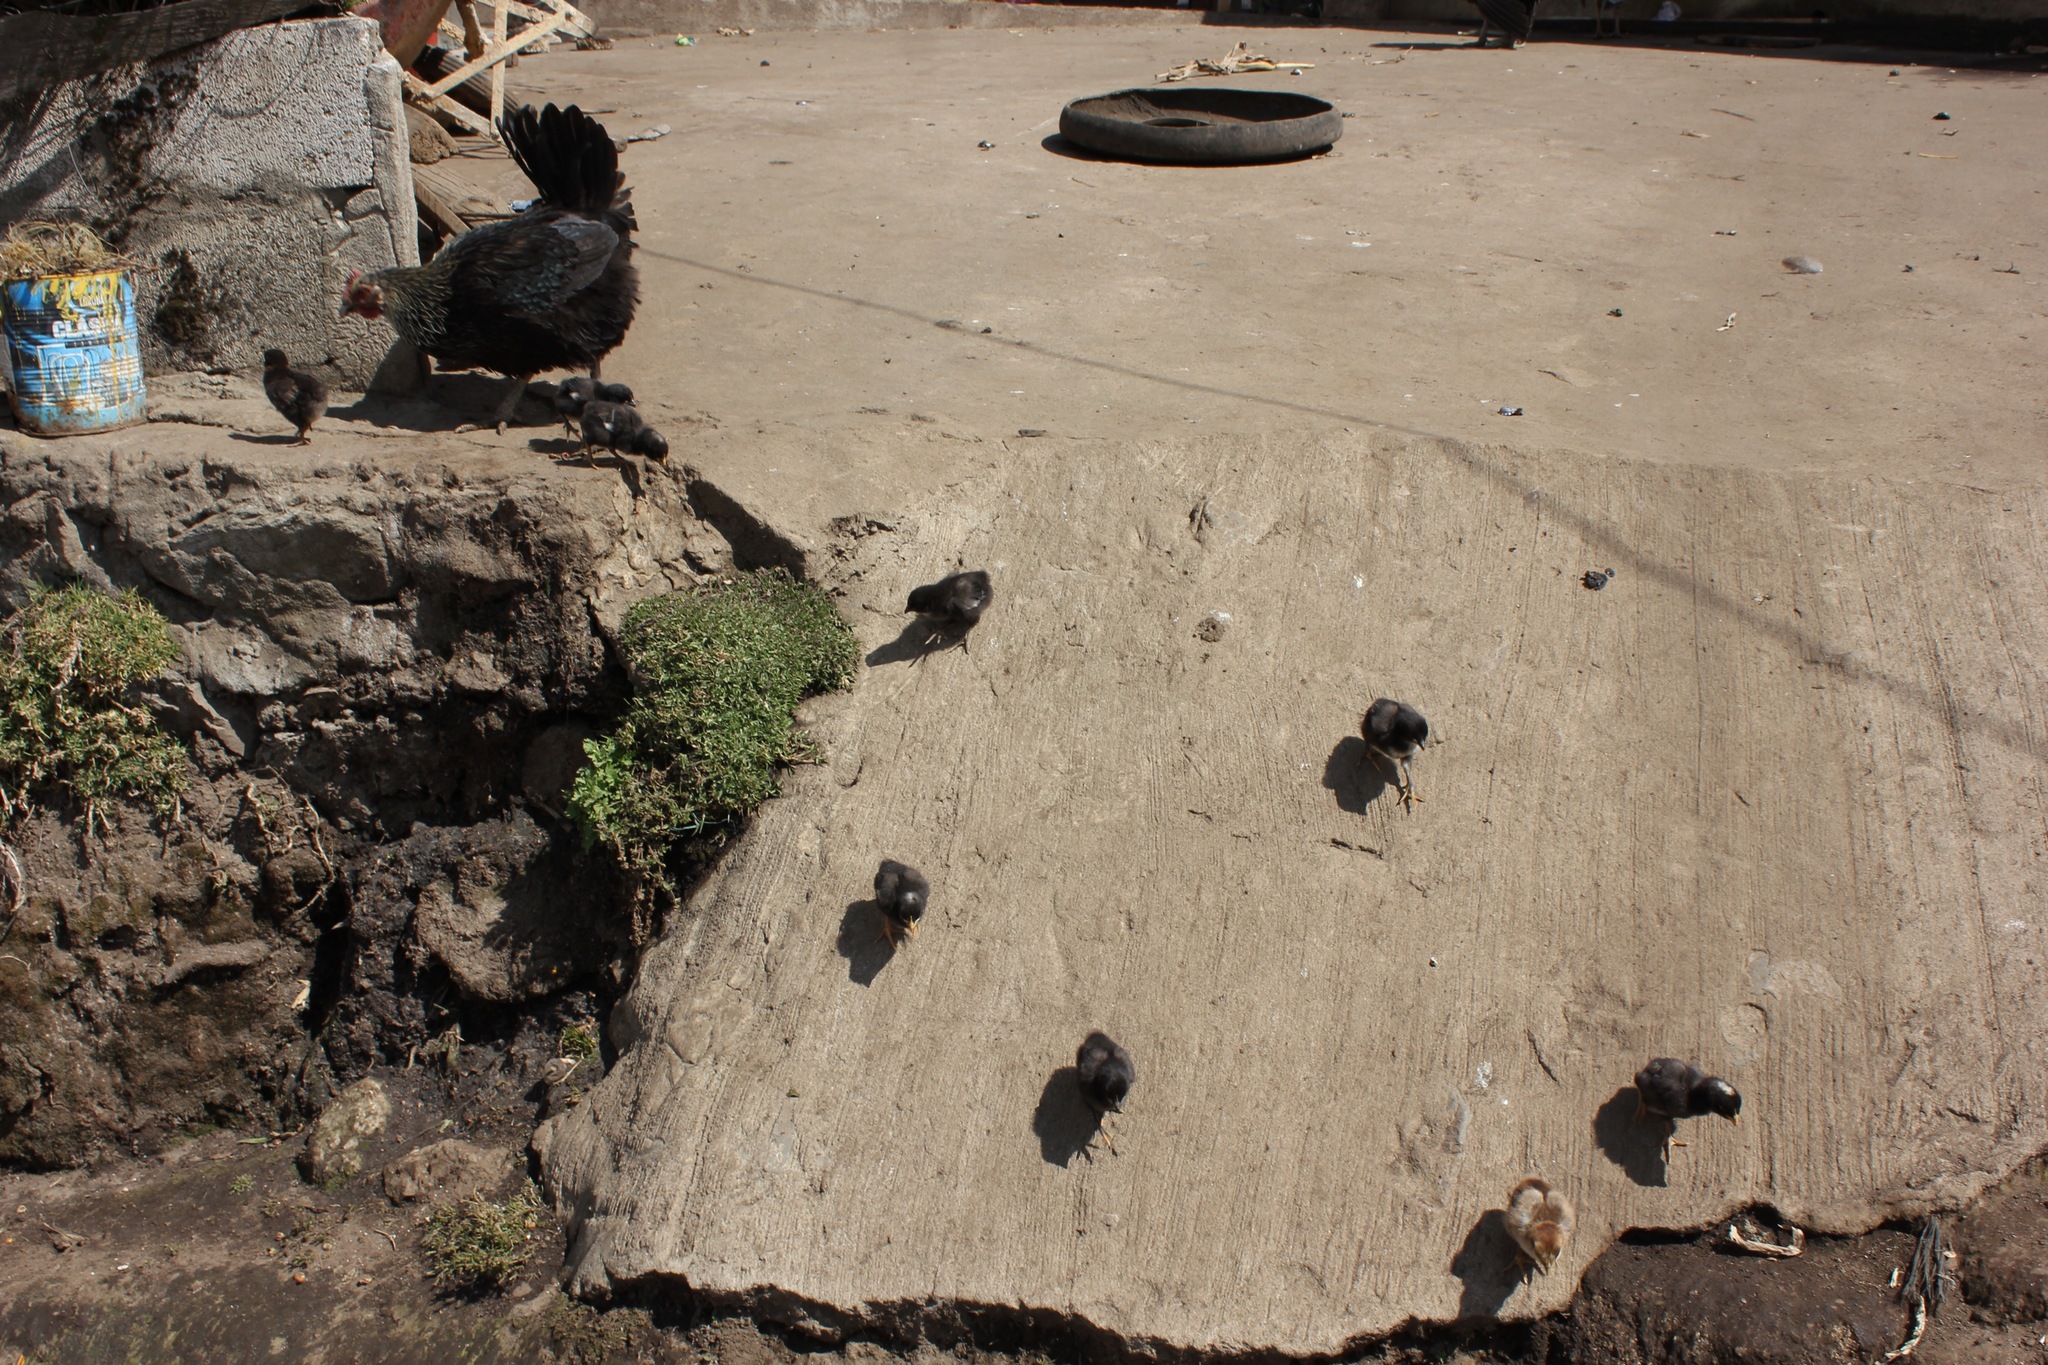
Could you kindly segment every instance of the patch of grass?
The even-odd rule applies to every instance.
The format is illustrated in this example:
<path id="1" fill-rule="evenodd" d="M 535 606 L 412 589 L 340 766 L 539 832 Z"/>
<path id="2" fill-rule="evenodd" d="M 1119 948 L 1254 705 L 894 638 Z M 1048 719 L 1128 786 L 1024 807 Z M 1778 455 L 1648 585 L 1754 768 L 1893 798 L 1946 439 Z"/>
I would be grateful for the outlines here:
<path id="1" fill-rule="evenodd" d="M 581 1063 L 595 1062 L 600 1055 L 599 1040 L 591 1027 L 578 1023 L 571 1023 L 562 1028 L 559 1044 L 559 1056 Z"/>
<path id="2" fill-rule="evenodd" d="M 143 800 L 164 816 L 176 813 L 186 778 L 185 751 L 132 696 L 137 686 L 157 676 L 179 654 L 163 616 L 133 591 L 111 597 L 80 583 L 59 589 L 35 588 L 27 606 L 0 625 L 0 816 L 10 820 L 29 808 L 37 795 L 59 794 L 82 808 L 88 832 L 108 803 L 125 796 Z"/>
<path id="3" fill-rule="evenodd" d="M 548 1309 L 541 1320 L 559 1361 L 566 1365 L 607 1365 L 614 1361 L 638 1357 L 643 1348 L 660 1336 L 649 1313 L 640 1309 L 624 1308 L 602 1311 L 590 1305 L 564 1299 Z"/>
<path id="4" fill-rule="evenodd" d="M 627 615 L 621 641 L 636 692 L 626 715 L 612 735 L 586 742 L 587 763 L 575 780 L 567 805 L 588 846 L 606 844 L 640 887 L 672 892 L 666 873 L 668 852 L 682 838 L 715 840 L 779 790 L 779 766 L 816 757 L 816 745 L 795 726 L 793 709 L 808 694 L 850 686 L 858 661 L 857 642 L 824 593 L 778 570 L 733 576 L 640 603 Z M 644 905 L 636 907 L 636 933 L 642 933 Z"/>
<path id="5" fill-rule="evenodd" d="M 254 1177 L 246 1173 L 233 1178 L 228 1187 L 229 1193 L 237 1196 L 244 1195 L 252 1191 L 255 1185 Z"/>
<path id="6" fill-rule="evenodd" d="M 468 1293 L 493 1292 L 503 1287 L 525 1264 L 531 1253 L 532 1235 L 545 1208 L 537 1188 L 529 1181 L 521 1193 L 506 1201 L 492 1202 L 477 1196 L 458 1204 L 440 1206 L 430 1215 L 420 1244 L 435 1282 L 442 1287 Z"/>

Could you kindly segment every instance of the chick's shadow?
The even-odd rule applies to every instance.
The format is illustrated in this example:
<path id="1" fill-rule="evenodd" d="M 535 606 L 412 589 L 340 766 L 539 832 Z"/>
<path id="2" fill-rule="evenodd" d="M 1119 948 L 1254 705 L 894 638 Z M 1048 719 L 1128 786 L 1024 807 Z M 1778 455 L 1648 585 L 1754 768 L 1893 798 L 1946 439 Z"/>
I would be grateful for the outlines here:
<path id="1" fill-rule="evenodd" d="M 854 901 L 845 908 L 835 950 L 848 962 L 849 979 L 864 987 L 870 986 L 895 955 L 896 949 L 884 930 L 884 917 L 878 903 L 871 898 Z"/>
<path id="2" fill-rule="evenodd" d="M 1667 1183 L 1663 1151 L 1664 1121 L 1652 1119 L 1637 1122 L 1638 1093 L 1633 1085 L 1621 1087 L 1593 1116 L 1593 1132 L 1596 1144 L 1608 1159 L 1623 1170 L 1636 1185 L 1644 1187 L 1664 1187 Z"/>
<path id="3" fill-rule="evenodd" d="M 895 639 L 871 651 L 864 660 L 870 668 L 901 662 L 915 662 L 930 654 L 965 643 L 965 632 L 939 633 L 932 622 L 920 617 L 913 617 Z"/>
<path id="4" fill-rule="evenodd" d="M 1340 808 L 1349 813 L 1363 815 L 1390 785 L 1383 761 L 1375 757 L 1362 738 L 1354 735 L 1346 737 L 1335 746 L 1326 763 L 1322 784 L 1335 794 Z"/>
<path id="5" fill-rule="evenodd" d="M 1449 1265 L 1452 1273 L 1463 1283 L 1458 1314 L 1460 1320 L 1494 1317 L 1525 1279 L 1518 1262 L 1519 1252 L 1507 1230 L 1503 1210 L 1489 1209 L 1476 1221 Z"/>
<path id="6" fill-rule="evenodd" d="M 1042 1157 L 1047 1163 L 1064 1168 L 1092 1142 L 1098 1130 L 1098 1119 L 1081 1098 L 1076 1066 L 1058 1068 L 1048 1079 L 1032 1119 L 1032 1129 L 1038 1138 Z"/>

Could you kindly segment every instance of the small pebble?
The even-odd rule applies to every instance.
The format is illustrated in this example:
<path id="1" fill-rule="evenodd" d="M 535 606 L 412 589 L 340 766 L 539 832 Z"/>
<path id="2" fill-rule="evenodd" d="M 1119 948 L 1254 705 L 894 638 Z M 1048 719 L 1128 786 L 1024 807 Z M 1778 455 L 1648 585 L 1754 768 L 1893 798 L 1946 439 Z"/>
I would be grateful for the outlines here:
<path id="1" fill-rule="evenodd" d="M 1598 570 L 1590 570 L 1585 573 L 1582 579 L 1583 584 L 1588 590 L 1601 591 L 1615 575 L 1615 571 L 1610 568 L 1604 571 Z"/>
<path id="2" fill-rule="evenodd" d="M 1623 310 L 1617 307 L 1609 310 L 1607 316 L 1619 318 L 1624 316 Z"/>
<path id="3" fill-rule="evenodd" d="M 1811 257 L 1801 255 L 1784 258 L 1782 264 L 1789 272 L 1816 275 L 1824 272 L 1821 263 Z"/>
<path id="4" fill-rule="evenodd" d="M 977 145 L 979 149 L 993 149 L 995 145 L 993 142 L 986 140 L 980 140 Z"/>
<path id="5" fill-rule="evenodd" d="M 1511 406 L 1503 405 L 1498 410 L 1499 415 L 1515 417 L 1524 415 L 1524 409 L 1519 406 Z"/>
<path id="6" fill-rule="evenodd" d="M 770 66 L 770 62 L 768 60 L 764 59 L 759 62 L 760 67 L 766 67 Z"/>
<path id="7" fill-rule="evenodd" d="M 1945 121 L 1950 120 L 1951 116 L 1946 111 L 1937 113 L 1932 117 L 1936 121 Z"/>
<path id="8" fill-rule="evenodd" d="M 1903 267 L 1903 273 L 1914 273 L 1915 267 L 1909 264 L 1904 266 Z"/>
<path id="9" fill-rule="evenodd" d="M 1017 436 L 1032 438 L 1048 436 L 1047 430 L 1034 428 L 1021 428 L 1017 430 Z"/>

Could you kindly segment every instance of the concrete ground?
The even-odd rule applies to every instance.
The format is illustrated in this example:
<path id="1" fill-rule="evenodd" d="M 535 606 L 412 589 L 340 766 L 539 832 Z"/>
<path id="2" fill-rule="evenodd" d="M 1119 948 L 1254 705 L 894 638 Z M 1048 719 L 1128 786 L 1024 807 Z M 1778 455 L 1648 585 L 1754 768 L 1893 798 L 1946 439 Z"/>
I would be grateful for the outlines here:
<path id="1" fill-rule="evenodd" d="M 1314 69 L 1241 81 L 1324 93 L 1352 116 L 1332 155 L 1268 168 L 1175 169 L 1092 160 L 1052 141 L 1060 105 L 1229 48 L 1233 30 L 1193 25 L 1130 30 L 833 34 L 638 42 L 523 66 L 535 90 L 675 131 L 629 152 L 649 297 L 609 376 L 633 381 L 691 463 L 765 529 L 763 558 L 796 558 L 842 593 L 872 666 L 852 695 L 815 708 L 830 763 L 798 772 L 648 960 L 613 1029 L 624 1056 L 602 1088 L 539 1140 L 586 1287 L 670 1278 L 773 1317 L 876 1327 L 951 1305 L 1087 1323 L 1132 1343 L 1322 1353 L 1415 1319 L 1528 1315 L 1561 1307 L 1585 1264 L 1627 1227 L 1694 1227 L 1757 1201 L 1842 1232 L 1962 1201 L 2048 1142 L 2048 945 L 2042 922 L 2044 595 L 2042 85 L 2038 74 L 1586 43 L 1475 53 L 1434 35 L 1263 29 L 1246 37 Z M 1631 1116 L 1633 1070 L 1659 1052 L 1697 1057 L 1745 1090 L 1744 1125 L 1696 1125 L 1667 1167 Z M 915 661 L 899 615 L 905 589 L 963 564 L 992 570 L 1000 597 L 970 649 Z M 1076 1154 L 1086 1128 L 1062 1069 L 1093 1026 L 1130 1045 L 1142 1079 L 1113 1156 Z M 1580 1232 L 1556 1272 L 1523 1288 L 1492 1210 L 1532 1171 L 1578 1199 Z M 1415 701 L 1437 724 L 1414 812 L 1401 811 L 1350 736 L 1376 693 Z M 881 856 L 920 864 L 936 886 L 927 934 L 892 961 L 862 898 Z"/>
<path id="2" fill-rule="evenodd" d="M 624 159 L 641 211 L 650 299 L 613 367 L 666 403 L 727 421 L 750 467 L 765 431 L 802 443 L 823 432 L 873 434 L 893 452 L 940 431 L 991 439 L 1040 428 L 1058 439 L 1381 428 L 1590 455 L 1777 471 L 1866 473 L 2002 486 L 2039 477 L 2048 243 L 2041 230 L 2048 148 L 2036 135 L 2048 87 L 2038 71 L 1933 67 L 1581 43 L 1476 53 L 1451 34 L 1189 25 L 1127 29 L 791 34 L 624 41 L 612 52 L 555 54 L 520 68 L 537 93 L 600 107 L 621 132 L 663 122 L 675 131 Z M 1236 80 L 1324 94 L 1353 116 L 1332 155 L 1283 166 L 1194 170 L 1083 160 L 1047 144 L 1066 100 L 1140 83 L 1197 55 L 1219 56 L 1238 38 L 1314 69 Z M 932 462 L 896 453 L 873 476 L 887 490 Z M 1779 261 L 1799 253 L 1822 261 L 1823 275 L 1789 275 Z M 526 192 L 508 166 L 506 197 Z"/>
<path id="3" fill-rule="evenodd" d="M 632 381 L 726 533 L 831 585 L 870 655 L 856 690 L 812 708 L 828 762 L 796 771 L 648 961 L 614 1024 L 615 1070 L 540 1142 L 582 1285 L 676 1282 L 771 1319 L 886 1332 L 934 1313 L 1076 1327 L 1135 1344 L 1322 1353 L 1414 1320 L 1529 1316 L 1563 1306 L 1587 1263 L 1628 1227 L 1694 1227 L 1753 1202 L 1840 1232 L 1963 1202 L 2048 1143 L 2048 948 L 2043 909 L 2048 408 L 2043 408 L 2042 80 L 2032 72 L 1572 43 L 1473 53 L 1439 35 L 1186 25 L 1120 29 L 698 37 L 532 59 L 514 74 L 534 92 L 599 108 L 617 133 L 672 126 L 624 158 L 643 224 L 644 310 L 606 376 Z M 1240 37 L 1314 69 L 1241 81 L 1322 92 L 1354 116 L 1331 156 L 1263 169 L 1171 170 L 1087 159 L 1048 142 L 1065 99 L 1134 84 Z M 317 434 L 325 458 L 544 457 L 560 432 L 422 433 L 464 415 L 339 405 Z M 1695 1123 L 1667 1165 L 1625 1086 L 1646 1057 L 1692 1055 L 1744 1089 L 1744 1124 Z M 157 425 L 110 439 L 233 455 L 213 423 L 280 432 L 245 379 L 156 384 Z M 962 563 L 990 568 L 1000 597 L 969 649 L 916 659 L 900 613 L 905 589 Z M 1089 1156 L 1065 1066 L 1093 1026 L 1130 1045 L 1141 1077 L 1112 1154 Z M 1523 1286 L 1493 1210 L 1532 1171 L 1577 1200 L 1580 1230 L 1554 1273 Z M 1436 724 L 1410 812 L 1361 759 L 1357 715 L 1380 692 L 1416 702 Z M 890 959 L 863 898 L 881 856 L 920 864 L 936 887 L 925 935 Z"/>

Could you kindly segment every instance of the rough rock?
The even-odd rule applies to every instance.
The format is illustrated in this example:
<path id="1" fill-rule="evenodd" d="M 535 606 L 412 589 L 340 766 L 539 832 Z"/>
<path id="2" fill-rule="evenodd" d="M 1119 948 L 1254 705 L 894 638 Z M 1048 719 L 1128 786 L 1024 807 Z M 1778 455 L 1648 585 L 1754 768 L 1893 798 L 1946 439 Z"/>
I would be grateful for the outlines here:
<path id="1" fill-rule="evenodd" d="M 109 1148 L 151 1149 L 175 1127 L 205 1120 L 266 1125 L 295 1101 L 309 1049 L 290 1004 L 306 971 L 314 929 L 304 914 L 267 912 L 258 901 L 256 868 L 236 849 L 237 795 L 245 790 L 282 807 L 276 782 L 230 779 L 189 789 L 184 821 L 164 829 L 145 811 L 119 810 L 85 850 L 73 825 L 47 810 L 15 822 L 5 836 L 21 862 L 27 895 L 0 955 L 0 1161 L 35 1167 L 71 1166 Z M 299 821 L 280 810 L 274 826 L 280 838 Z"/>
<path id="2" fill-rule="evenodd" d="M 417 891 L 414 926 L 415 939 L 447 972 L 459 990 L 476 999 L 511 1003 L 547 994 L 603 961 L 607 948 L 589 929 L 605 915 L 592 893 L 610 889 L 610 882 L 563 841 L 552 837 L 522 814 L 501 829 L 487 825 L 462 831 L 462 858 Z"/>
<path id="3" fill-rule="evenodd" d="M 612 930 L 605 868 L 559 829 L 560 804 L 529 795 L 533 782 L 557 794 L 625 687 L 606 636 L 632 602 L 732 564 L 723 536 L 697 516 L 686 469 L 650 469 L 637 497 L 614 475 L 475 450 L 437 457 L 430 439 L 338 441 L 301 453 L 223 440 L 217 427 L 177 425 L 48 445 L 0 432 L 0 602 L 18 607 L 32 584 L 81 578 L 104 589 L 136 588 L 168 617 L 184 657 L 143 700 L 193 748 L 196 768 L 180 821 L 166 828 L 143 811 L 120 810 L 87 851 L 59 811 L 15 822 L 8 834 L 31 891 L 0 958 L 0 1162 L 72 1166 L 112 1147 L 149 1150 L 180 1125 L 203 1120 L 268 1128 L 295 1124 L 331 1087 L 446 1031 L 445 1010 L 487 1009 L 563 989 L 612 968 L 623 938 Z M 267 420 L 262 396 L 189 384 L 192 420 Z"/>
<path id="4" fill-rule="evenodd" d="M 424 1201 L 451 1202 L 491 1193 L 517 1170 L 517 1155 L 507 1150 L 482 1147 L 459 1139 L 448 1139 L 413 1150 L 386 1165 L 381 1176 L 385 1195 L 395 1204 Z"/>
<path id="5" fill-rule="evenodd" d="M 604 636 L 631 602 L 731 564 L 723 539 L 695 516 L 685 469 L 654 468 L 637 498 L 615 477 L 575 479 L 544 465 L 488 454 L 458 461 L 274 453 L 260 446 L 230 457 L 192 453 L 207 443 L 154 430 L 145 441 L 117 440 L 96 460 L 81 446 L 56 457 L 16 437 L 0 437 L 0 597 L 19 603 L 33 581 L 80 576 L 110 588 L 138 587 L 168 615 L 186 652 L 181 670 L 162 686 L 159 707 L 255 770 L 274 772 L 341 827 L 402 835 L 417 821 L 444 822 L 494 814 L 521 791 L 520 759 L 531 738 L 580 714 L 606 714 L 625 687 Z"/>
<path id="6" fill-rule="evenodd" d="M 528 747 L 521 773 L 522 788 L 531 801 L 558 809 L 565 800 L 575 777 L 585 761 L 584 744 L 598 735 L 597 729 L 589 723 L 571 720 L 543 731 Z"/>
<path id="7" fill-rule="evenodd" d="M 391 1103 L 381 1082 L 367 1077 L 344 1088 L 321 1113 L 308 1134 L 300 1160 L 300 1169 L 308 1181 L 321 1187 L 354 1179 L 363 1169 L 362 1143 L 381 1134 L 391 1118 Z"/>
<path id="8" fill-rule="evenodd" d="M 796 770 L 651 951 L 608 1025 L 617 1056 L 604 1080 L 536 1137 L 583 1285 L 686 1283 L 700 1301 L 792 1314 L 856 1336 L 944 1302 L 1011 1305 L 1170 1349 L 1329 1354 L 1409 1321 L 1456 1318 L 1467 1286 L 1450 1270 L 1522 1176 L 1541 1171 L 1578 1203 L 1578 1228 L 1562 1262 L 1488 1305 L 1523 1322 L 1563 1308 L 1582 1269 L 1628 1228 L 1702 1226 L 1765 1203 L 1813 1232 L 1849 1233 L 1967 1202 L 2048 1143 L 2048 978 L 2038 969 L 2041 738 L 2030 699 L 2048 687 L 2048 578 L 2040 493 L 1673 466 L 1340 433 L 1144 443 L 1064 458 L 1031 445 L 954 482 L 849 549 L 848 612 L 871 652 L 860 684 L 806 712 L 829 762 Z M 1634 1112 L 1631 1078 L 1647 1057 L 1689 1054 L 1743 1089 L 1743 1123 L 1696 1122 L 1667 1164 Z M 991 569 L 999 597 L 967 648 L 920 656 L 899 609 L 937 554 Z M 1140 1080 L 1107 1154 L 1080 1155 L 1092 1128 L 1070 1076 L 1075 1045 L 1100 1027 L 1133 1051 Z M 1410 812 L 1363 753 L 1358 716 L 1376 694 L 1412 700 L 1432 721 Z M 868 902 L 878 855 L 925 870 L 935 907 L 915 944 L 889 955 Z M 1619 589 L 1589 595 L 1577 579 L 1588 562 L 1620 568 Z M 1194 638 L 1208 611 L 1236 622 L 1218 642 Z"/>

